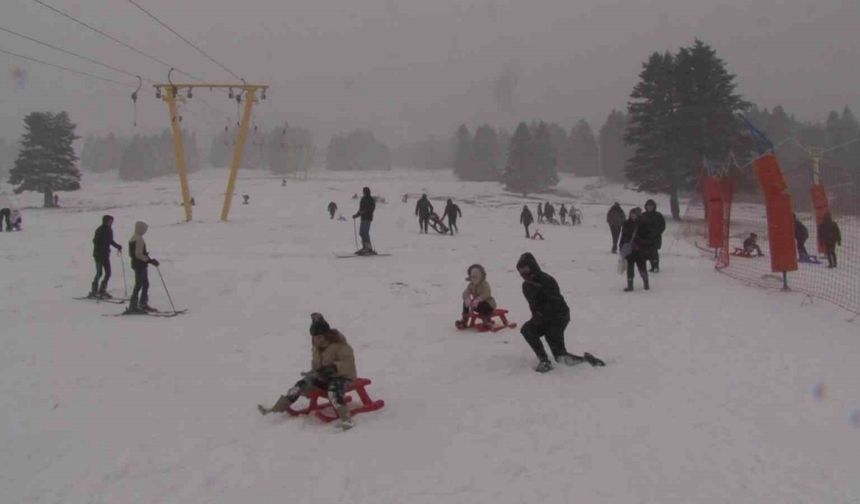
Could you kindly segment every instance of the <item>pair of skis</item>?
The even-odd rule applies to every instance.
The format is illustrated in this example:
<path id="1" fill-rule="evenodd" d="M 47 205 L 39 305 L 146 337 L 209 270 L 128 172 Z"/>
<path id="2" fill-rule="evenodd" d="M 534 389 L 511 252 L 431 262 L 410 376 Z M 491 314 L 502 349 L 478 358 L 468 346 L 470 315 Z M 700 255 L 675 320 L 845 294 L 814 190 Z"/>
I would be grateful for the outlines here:
<path id="1" fill-rule="evenodd" d="M 124 304 L 128 302 L 128 299 L 122 298 L 105 297 L 91 296 L 87 296 L 83 297 L 75 297 L 72 299 L 78 300 L 93 301 L 99 303 Z"/>

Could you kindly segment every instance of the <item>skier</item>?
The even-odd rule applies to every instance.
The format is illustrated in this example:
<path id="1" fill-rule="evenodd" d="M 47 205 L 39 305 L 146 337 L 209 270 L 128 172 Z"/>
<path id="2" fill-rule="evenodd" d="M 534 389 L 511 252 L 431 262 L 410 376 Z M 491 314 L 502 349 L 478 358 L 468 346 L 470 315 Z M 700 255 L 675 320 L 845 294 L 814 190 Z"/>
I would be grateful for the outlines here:
<path id="1" fill-rule="evenodd" d="M 527 205 L 524 205 L 520 216 L 520 223 L 524 225 L 525 229 L 525 237 L 530 238 L 529 230 L 529 226 L 534 222 L 534 218 L 532 214 Z"/>
<path id="2" fill-rule="evenodd" d="M 611 253 L 615 254 L 617 251 L 617 246 L 622 226 L 625 220 L 625 215 L 623 210 L 618 202 L 615 202 L 608 211 L 606 217 L 606 221 L 610 228 L 612 240 L 612 244 Z"/>
<path id="3" fill-rule="evenodd" d="M 342 333 L 330 327 L 321 313 L 311 313 L 312 322 L 309 331 L 312 338 L 312 362 L 311 371 L 302 373 L 303 378 L 287 391 L 286 395 L 282 395 L 271 408 L 266 408 L 262 405 L 257 406 L 262 415 L 270 413 L 284 413 L 300 396 L 306 396 L 315 388 L 326 392 L 329 399 L 334 406 L 341 420 L 341 428 L 348 429 L 353 426 L 350 414 L 344 398 L 344 388 L 357 376 L 353 350 Z"/>
<path id="4" fill-rule="evenodd" d="M 147 223 L 138 220 L 135 224 L 135 231 L 129 242 L 129 254 L 131 258 L 131 268 L 133 269 L 135 277 L 135 282 L 131 297 L 129 306 L 125 313 L 143 313 L 155 310 L 148 305 L 148 290 L 149 286 L 148 275 L 148 265 L 151 264 L 157 267 L 159 266 L 159 262 L 149 256 L 143 236 L 146 232 L 148 228 Z"/>
<path id="5" fill-rule="evenodd" d="M 93 254 L 96 270 L 96 274 L 92 282 L 91 289 L 89 297 L 94 298 L 96 297 L 107 298 L 113 297 L 105 291 L 111 275 L 110 252 L 110 247 L 113 246 L 117 251 L 122 252 L 122 246 L 115 242 L 113 238 L 112 224 L 114 219 L 111 215 L 104 215 L 102 218 L 102 224 L 96 229 L 93 239 Z M 99 281 L 103 273 L 104 275 L 99 286 Z"/>
<path id="6" fill-rule="evenodd" d="M 570 310 L 563 297 L 556 281 L 553 277 L 542 271 L 533 255 L 527 252 L 519 258 L 516 267 L 523 280 L 522 291 L 529 305 L 532 317 L 521 327 L 521 333 L 538 358 L 540 363 L 534 370 L 541 373 L 550 371 L 552 367 L 540 338 L 544 336 L 556 361 L 569 365 L 576 365 L 584 359 L 568 353 L 564 341 L 564 332 L 570 320 Z"/>
<path id="7" fill-rule="evenodd" d="M 837 268 L 837 259 L 835 251 L 837 245 L 841 245 L 841 232 L 839 226 L 832 218 L 830 211 L 824 214 L 821 224 L 818 227 L 818 239 L 823 246 L 828 260 L 828 268 Z"/>
<path id="8" fill-rule="evenodd" d="M 2 208 L 0 211 L 0 232 L 4 231 L 3 230 L 3 220 L 6 224 L 5 229 L 7 232 L 11 231 L 11 223 L 10 216 L 11 212 L 10 208 Z"/>
<path id="9" fill-rule="evenodd" d="M 537 218 L 538 223 L 543 223 L 544 221 L 544 214 L 543 207 L 541 203 L 537 203 Z"/>
<path id="10" fill-rule="evenodd" d="M 646 261 L 652 246 L 649 242 L 649 231 L 647 223 L 641 221 L 641 210 L 638 206 L 630 210 L 628 219 L 623 223 L 619 244 L 621 256 L 627 261 L 626 273 L 627 277 L 627 286 L 623 291 L 628 292 L 633 291 L 634 273 L 634 265 L 636 266 L 643 281 L 644 289 L 649 291 L 649 280 Z"/>
<path id="11" fill-rule="evenodd" d="M 486 272 L 483 266 L 479 264 L 472 264 L 467 270 L 467 275 L 466 280 L 468 283 L 466 288 L 462 294 L 462 315 L 461 320 L 456 321 L 455 324 L 459 330 L 465 328 L 468 322 L 470 313 L 473 309 L 481 317 L 484 328 L 492 328 L 493 324 L 491 316 L 496 307 L 496 303 L 491 293 L 491 289 L 487 281 L 487 277 Z"/>
<path id="12" fill-rule="evenodd" d="M 554 224 L 554 217 L 555 211 L 553 206 L 548 202 L 546 202 L 543 209 L 545 222 L 546 221 L 551 224 Z"/>
<path id="13" fill-rule="evenodd" d="M 355 253 L 358 255 L 374 255 L 377 253 L 373 250 L 370 235 L 370 227 L 372 222 L 376 204 L 369 187 L 363 187 L 363 196 L 359 203 L 359 209 L 357 213 L 353 215 L 353 219 L 360 217 L 360 223 L 359 232 L 362 242 L 362 248 Z"/>
<path id="14" fill-rule="evenodd" d="M 422 194 L 421 198 L 417 201 L 415 209 L 415 214 L 419 219 L 419 225 L 420 231 L 427 235 L 428 229 L 430 215 L 433 211 L 433 207 L 426 194 Z"/>
<path id="15" fill-rule="evenodd" d="M 21 214 L 19 210 L 14 207 L 11 211 L 9 219 L 11 223 L 11 230 L 18 231 L 22 231 L 22 218 Z"/>
<path id="16" fill-rule="evenodd" d="M 752 252 L 756 252 L 759 257 L 764 255 L 761 250 L 757 242 L 758 235 L 755 233 L 750 233 L 749 237 L 743 241 L 743 250 L 744 254 L 748 256 L 752 256 Z"/>
<path id="17" fill-rule="evenodd" d="M 559 210 L 559 215 L 561 224 L 564 225 L 566 224 L 566 219 L 568 212 L 564 204 L 561 204 L 561 206 Z"/>
<path id="18" fill-rule="evenodd" d="M 328 205 L 327 209 L 330 215 L 330 219 L 333 220 L 336 212 L 337 210 L 337 206 L 335 202 L 331 201 Z"/>
<path id="19" fill-rule="evenodd" d="M 649 255 L 646 259 L 650 260 L 651 267 L 650 272 L 655 273 L 659 273 L 659 250 L 662 245 L 662 235 L 666 227 L 665 220 L 662 214 L 656 210 L 656 202 L 652 199 L 648 199 L 645 204 L 645 211 L 640 218 L 641 223 L 647 225 L 651 235 L 652 240 Z"/>
<path id="20" fill-rule="evenodd" d="M 793 214 L 794 220 L 794 231 L 799 260 L 802 262 L 811 262 L 811 259 L 805 246 L 805 242 L 808 240 L 809 234 L 808 230 L 804 224 L 798 219 L 796 214 Z"/>
<path id="21" fill-rule="evenodd" d="M 448 226 L 451 236 L 456 232 L 459 233 L 459 230 L 457 226 L 457 221 L 458 217 L 462 217 L 462 213 L 459 206 L 453 203 L 452 199 L 448 198 L 442 217 L 443 218 L 448 217 Z"/>

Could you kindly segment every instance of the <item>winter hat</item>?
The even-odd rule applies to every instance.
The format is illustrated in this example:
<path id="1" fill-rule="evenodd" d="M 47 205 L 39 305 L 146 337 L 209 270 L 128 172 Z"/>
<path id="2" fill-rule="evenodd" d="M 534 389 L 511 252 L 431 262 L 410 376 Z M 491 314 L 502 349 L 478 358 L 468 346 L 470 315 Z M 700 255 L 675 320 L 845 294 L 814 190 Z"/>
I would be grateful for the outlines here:
<path id="1" fill-rule="evenodd" d="M 315 312 L 311 314 L 312 323 L 309 330 L 312 336 L 321 335 L 326 333 L 330 331 L 330 326 L 324 318 L 322 314 Z"/>
<path id="2" fill-rule="evenodd" d="M 639 207 L 635 207 L 629 211 L 631 215 L 636 215 L 637 217 L 641 216 L 642 212 L 641 208 Z"/>
<path id="3" fill-rule="evenodd" d="M 644 206 L 645 206 L 646 210 L 649 206 L 653 206 L 656 210 L 656 202 L 652 199 L 650 199 L 646 201 Z"/>
<path id="4" fill-rule="evenodd" d="M 113 221 L 114 220 L 113 216 L 105 214 L 102 218 L 102 224 L 108 224 L 109 221 Z"/>

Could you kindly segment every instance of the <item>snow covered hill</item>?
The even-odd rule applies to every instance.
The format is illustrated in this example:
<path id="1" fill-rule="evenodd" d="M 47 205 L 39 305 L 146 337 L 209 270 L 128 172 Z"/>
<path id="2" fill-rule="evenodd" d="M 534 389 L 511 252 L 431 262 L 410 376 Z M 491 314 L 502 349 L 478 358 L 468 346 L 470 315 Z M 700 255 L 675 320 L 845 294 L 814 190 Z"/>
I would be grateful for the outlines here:
<path id="1" fill-rule="evenodd" d="M 505 194 L 496 183 L 460 183 L 446 173 L 312 174 L 307 181 L 279 179 L 248 171 L 241 175 L 236 194 L 250 194 L 249 206 L 235 198 L 229 224 L 218 221 L 227 172 L 213 169 L 192 175 L 195 221 L 184 224 L 175 178 L 129 183 L 85 181 L 83 191 L 61 195 L 62 210 L 24 210 L 24 233 L 0 233 L 0 433 L 0 501 L 11 503 L 518 503 L 859 503 L 860 494 L 860 332 L 845 312 L 822 302 L 807 303 L 802 296 L 751 288 L 713 271 L 712 262 L 687 243 L 673 238 L 673 223 L 664 240 L 662 273 L 652 276 L 652 290 L 623 293 L 603 216 L 610 202 L 641 205 L 647 196 L 581 179 L 563 180 L 572 197 L 548 197 L 553 204 L 575 202 L 584 214 L 582 227 L 539 226 L 546 241 L 525 240 L 518 218 L 521 205 L 538 201 Z M 565 339 L 571 352 L 591 351 L 607 360 L 607 368 L 559 367 L 544 376 L 533 371 L 536 360 L 516 329 L 487 334 L 454 330 L 467 266 L 477 261 L 486 267 L 495 298 L 520 324 L 529 318 L 514 263 L 527 250 L 558 280 L 574 314 Z M 309 315 L 320 311 L 354 346 L 359 374 L 373 379 L 370 394 L 387 402 L 383 410 L 356 416 L 356 428 L 344 433 L 313 418 L 261 417 L 255 404 L 271 404 L 310 364 Z M 147 241 L 175 303 L 190 312 L 174 319 L 101 316 L 122 311 L 122 306 L 71 300 L 86 293 L 92 278 L 91 238 L 104 213 L 115 215 L 115 238 L 125 246 L 136 219 L 150 223 Z M 335 259 L 355 249 L 352 215 L 364 184 L 387 201 L 379 205 L 372 229 L 374 246 L 391 257 Z M 426 191 L 439 211 L 451 196 L 463 210 L 460 236 L 420 235 L 413 213 L 416 197 Z M 170 308 L 157 272 L 150 271 L 152 305 Z M 122 259 L 114 255 L 111 292 L 123 294 Z M 329 220 L 325 207 L 333 199 L 347 221 Z M 19 205 L 37 204 L 40 195 L 18 196 Z"/>

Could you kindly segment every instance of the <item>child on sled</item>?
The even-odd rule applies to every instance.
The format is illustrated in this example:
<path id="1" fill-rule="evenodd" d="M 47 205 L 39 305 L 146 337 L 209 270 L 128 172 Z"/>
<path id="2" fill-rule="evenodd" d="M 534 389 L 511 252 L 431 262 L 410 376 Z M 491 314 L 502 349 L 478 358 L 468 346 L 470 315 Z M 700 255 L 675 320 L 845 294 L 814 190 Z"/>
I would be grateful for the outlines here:
<path id="1" fill-rule="evenodd" d="M 472 264 L 467 270 L 467 286 L 462 295 L 463 302 L 462 307 L 462 315 L 461 319 L 455 322 L 457 328 L 465 328 L 469 320 L 470 312 L 475 311 L 482 319 L 483 326 L 489 328 L 493 326 L 492 315 L 496 307 L 496 303 L 491 294 L 491 289 L 486 279 L 487 277 L 484 267 L 479 264 Z"/>

